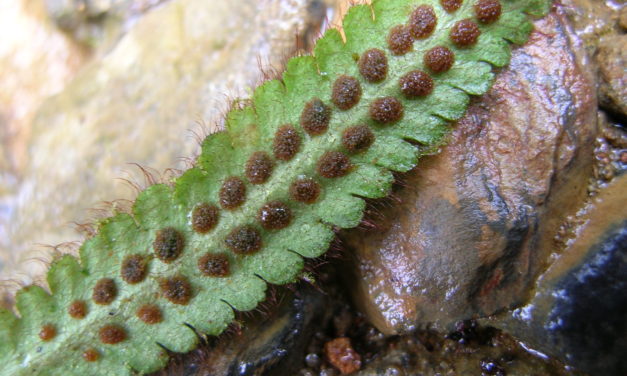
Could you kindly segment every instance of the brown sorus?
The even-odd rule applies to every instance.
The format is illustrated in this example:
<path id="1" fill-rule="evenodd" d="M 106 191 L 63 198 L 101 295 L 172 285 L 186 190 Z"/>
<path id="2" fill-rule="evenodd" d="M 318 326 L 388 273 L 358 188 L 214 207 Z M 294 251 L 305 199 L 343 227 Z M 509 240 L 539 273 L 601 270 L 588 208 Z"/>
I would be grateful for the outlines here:
<path id="1" fill-rule="evenodd" d="M 346 128 L 342 135 L 342 143 L 345 148 L 351 152 L 356 153 L 361 152 L 367 150 L 371 146 L 375 139 L 375 137 L 373 133 L 369 127 L 365 125 L 360 125 Z"/>
<path id="2" fill-rule="evenodd" d="M 375 100 L 370 104 L 369 113 L 370 117 L 375 121 L 382 124 L 390 124 L 398 121 L 403 118 L 404 111 L 402 103 L 396 97 L 383 97 Z"/>
<path id="3" fill-rule="evenodd" d="M 245 225 L 234 229 L 229 233 L 225 239 L 225 245 L 238 254 L 251 254 L 260 250 L 262 245 L 261 233 L 254 227 L 249 225 Z"/>
<path id="4" fill-rule="evenodd" d="M 317 164 L 317 173 L 326 178 L 338 178 L 347 175 L 353 167 L 349 157 L 343 153 L 338 151 L 329 151 L 322 155 Z"/>
<path id="5" fill-rule="evenodd" d="M 147 272 L 147 261 L 143 256 L 139 255 L 130 255 L 125 258 L 122 262 L 121 267 L 121 276 L 124 281 L 130 284 L 135 284 L 140 282 L 144 280 L 146 276 Z"/>
<path id="6" fill-rule="evenodd" d="M 306 103 L 300 117 L 300 123 L 303 128 L 309 135 L 314 136 L 323 134 L 328 128 L 331 116 L 331 109 L 318 98 L 315 98 Z"/>
<path id="7" fill-rule="evenodd" d="M 451 40 L 456 46 L 461 48 L 468 47 L 475 45 L 481 33 L 480 29 L 475 22 L 469 19 L 465 19 L 456 22 L 451 29 L 449 35 Z"/>
<path id="8" fill-rule="evenodd" d="M 426 5 L 421 5 L 412 12 L 408 26 L 411 36 L 416 39 L 422 39 L 426 38 L 432 34 L 437 24 L 437 17 L 432 6 Z"/>
<path id="9" fill-rule="evenodd" d="M 178 258 L 182 252 L 185 244 L 184 236 L 179 231 L 172 227 L 167 227 L 157 231 L 155 239 L 153 243 L 153 248 L 156 256 L 164 263 L 170 263 Z"/>
<path id="10" fill-rule="evenodd" d="M 100 328 L 99 333 L 99 338 L 102 343 L 107 344 L 115 344 L 119 343 L 123 341 L 127 338 L 126 330 L 120 326 L 114 324 L 110 324 L 104 326 Z"/>
<path id="11" fill-rule="evenodd" d="M 161 309 L 157 306 L 153 304 L 144 304 L 137 310 L 136 314 L 139 319 L 145 323 L 150 325 L 160 323 L 163 319 Z"/>
<path id="12" fill-rule="evenodd" d="M 207 253 L 198 259 L 198 265 L 199 269 L 203 275 L 213 277 L 227 277 L 230 273 L 230 264 L 228 255 L 224 253 Z"/>
<path id="13" fill-rule="evenodd" d="M 76 319 L 81 319 L 87 316 L 87 307 L 85 302 L 81 300 L 76 300 L 72 302 L 68 308 L 68 312 L 70 316 Z"/>
<path id="14" fill-rule="evenodd" d="M 448 48 L 443 46 L 436 46 L 431 49 L 425 54 L 424 59 L 424 63 L 432 72 L 437 73 L 442 73 L 447 71 L 451 69 L 455 61 L 455 56 L 453 52 Z"/>
<path id="15" fill-rule="evenodd" d="M 297 201 L 302 202 L 307 204 L 311 204 L 315 202 L 319 196 L 321 190 L 320 186 L 317 182 L 310 178 L 301 178 L 294 181 L 290 186 L 289 190 L 291 198 Z"/>
<path id="16" fill-rule="evenodd" d="M 426 73 L 419 70 L 413 70 L 401 77 L 399 81 L 400 91 L 408 98 L 412 98 L 423 97 L 429 94 L 433 91 L 434 83 L 432 78 Z"/>
<path id="17" fill-rule="evenodd" d="M 232 210 L 237 208 L 243 204 L 245 200 L 246 196 L 246 186 L 244 182 L 238 177 L 233 176 L 226 179 L 223 183 L 219 192 L 219 196 L 220 204 L 224 209 Z"/>
<path id="18" fill-rule="evenodd" d="M 502 10 L 501 4 L 499 0 L 479 0 L 475 3 L 474 8 L 475 14 L 477 18 L 481 23 L 488 24 L 492 23 L 498 20 L 501 16 Z"/>
<path id="19" fill-rule="evenodd" d="M 410 33 L 409 28 L 403 25 L 397 25 L 390 30 L 387 40 L 388 46 L 391 52 L 395 55 L 403 55 L 407 53 L 412 50 L 414 41 Z"/>
<path id="20" fill-rule="evenodd" d="M 440 2 L 442 6 L 448 13 L 452 13 L 460 8 L 463 2 L 462 0 L 440 0 Z"/>
<path id="21" fill-rule="evenodd" d="M 335 80 L 332 90 L 332 101 L 340 110 L 347 110 L 355 106 L 360 100 L 362 93 L 362 89 L 358 80 L 353 77 L 345 75 L 342 75 Z"/>
<path id="22" fill-rule="evenodd" d="M 163 295 L 166 299 L 175 304 L 182 305 L 188 304 L 191 299 L 192 295 L 192 288 L 190 283 L 186 277 L 182 276 L 176 276 L 170 278 L 162 279 L 160 282 L 160 287 Z"/>
<path id="23" fill-rule="evenodd" d="M 271 201 L 260 208 L 257 216 L 258 220 L 265 229 L 272 230 L 283 229 L 289 225 L 292 217 L 291 209 L 284 203 L 280 201 Z"/>
<path id="24" fill-rule="evenodd" d="M 379 49 L 371 49 L 364 52 L 359 59 L 359 69 L 360 73 L 368 82 L 375 83 L 383 81 L 386 78 L 388 70 L 388 61 L 385 52 Z"/>
<path id="25" fill-rule="evenodd" d="M 263 184 L 268 180 L 272 173 L 274 167 L 274 163 L 270 157 L 266 152 L 258 151 L 253 153 L 246 163 L 245 174 L 249 181 L 253 184 Z"/>
<path id="26" fill-rule="evenodd" d="M 290 161 L 300 149 L 301 143 L 301 137 L 292 125 L 287 124 L 282 126 L 276 131 L 273 143 L 273 150 L 275 158 L 284 161 Z"/>
<path id="27" fill-rule="evenodd" d="M 53 339 L 56 336 L 57 332 L 55 327 L 51 324 L 46 324 L 44 325 L 43 325 L 39 333 L 39 336 L 42 341 L 49 341 Z"/>
<path id="28" fill-rule="evenodd" d="M 93 348 L 89 348 L 82 353 L 82 357 L 85 361 L 90 362 L 94 362 L 98 360 L 100 356 L 99 352 Z"/>
<path id="29" fill-rule="evenodd" d="M 117 288 L 114 280 L 109 278 L 103 278 L 98 280 L 92 291 L 92 298 L 94 302 L 100 305 L 107 305 L 111 303 L 115 299 L 117 295 Z"/>
<path id="30" fill-rule="evenodd" d="M 191 221 L 192 227 L 197 233 L 204 234 L 210 231 L 217 225 L 219 217 L 219 208 L 215 205 L 207 203 L 198 204 L 194 209 L 193 208 Z"/>

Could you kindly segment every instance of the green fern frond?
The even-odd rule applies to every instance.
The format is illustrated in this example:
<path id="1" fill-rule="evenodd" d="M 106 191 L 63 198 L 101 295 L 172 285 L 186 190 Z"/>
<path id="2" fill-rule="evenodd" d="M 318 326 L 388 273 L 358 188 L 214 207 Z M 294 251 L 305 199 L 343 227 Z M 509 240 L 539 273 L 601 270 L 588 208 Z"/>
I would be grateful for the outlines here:
<path id="1" fill-rule="evenodd" d="M 486 93 L 495 77 L 491 66 L 501 67 L 509 63 L 511 43 L 524 43 L 532 29 L 529 17 L 543 15 L 549 4 L 547 0 L 447 0 L 444 7 L 436 0 L 374 0 L 372 5 L 353 6 L 344 19 L 345 38 L 336 30 L 329 30 L 317 43 L 312 56 L 291 58 L 281 79 L 268 81 L 255 90 L 252 99 L 227 114 L 226 130 L 206 137 L 196 166 L 168 184 L 153 185 L 138 196 L 131 214 L 119 214 L 100 222 L 97 235 L 82 244 L 79 259 L 67 255 L 54 262 L 47 275 L 51 293 L 32 285 L 17 292 L 16 305 L 20 318 L 0 310 L 0 365 L 2 375 L 128 375 L 158 370 L 168 362 L 167 350 L 186 353 L 198 344 L 198 332 L 218 336 L 234 319 L 234 311 L 249 311 L 265 298 L 267 283 L 284 284 L 298 280 L 305 260 L 325 253 L 336 229 L 358 226 L 365 208 L 364 198 L 386 197 L 394 180 L 392 172 L 405 172 L 415 167 L 422 152 L 442 143 L 451 123 L 464 115 L 471 96 Z"/>

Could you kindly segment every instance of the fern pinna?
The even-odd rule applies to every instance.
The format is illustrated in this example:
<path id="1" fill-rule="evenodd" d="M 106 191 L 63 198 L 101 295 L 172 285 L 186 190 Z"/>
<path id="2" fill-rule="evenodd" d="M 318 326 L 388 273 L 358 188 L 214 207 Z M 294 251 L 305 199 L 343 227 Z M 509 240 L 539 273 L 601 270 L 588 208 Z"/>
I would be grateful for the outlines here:
<path id="1" fill-rule="evenodd" d="M 79 258 L 67 255 L 53 262 L 47 276 L 50 293 L 38 286 L 28 286 L 16 293 L 17 318 L 12 311 L 0 311 L 0 359 L 1 375 L 126 375 L 156 371 L 168 362 L 167 350 L 183 353 L 196 347 L 199 333 L 218 336 L 234 319 L 234 311 L 249 311 L 265 298 L 267 283 L 284 284 L 297 280 L 302 272 L 304 260 L 324 254 L 337 229 L 358 226 L 366 206 L 364 199 L 386 197 L 394 180 L 392 171 L 405 172 L 415 167 L 420 154 L 442 143 L 451 122 L 463 116 L 471 96 L 486 93 L 493 80 L 492 66 L 501 67 L 509 63 L 510 43 L 524 44 L 532 28 L 529 17 L 544 14 L 549 0 L 374 0 L 371 5 L 352 6 L 343 22 L 344 38 L 336 29 L 328 30 L 315 46 L 313 55 L 291 58 L 280 80 L 269 80 L 256 89 L 251 99 L 242 102 L 227 114 L 226 130 L 206 137 L 196 166 L 167 184 L 153 185 L 139 195 L 130 214 L 120 213 L 99 223 L 97 235 L 83 242 Z"/>

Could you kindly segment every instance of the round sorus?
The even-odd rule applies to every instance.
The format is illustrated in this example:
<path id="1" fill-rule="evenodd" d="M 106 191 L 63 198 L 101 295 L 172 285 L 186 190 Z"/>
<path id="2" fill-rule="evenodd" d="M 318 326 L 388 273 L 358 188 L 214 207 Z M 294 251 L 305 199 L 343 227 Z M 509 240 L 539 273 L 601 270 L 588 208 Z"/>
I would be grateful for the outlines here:
<path id="1" fill-rule="evenodd" d="M 411 36 L 416 39 L 422 39 L 426 38 L 432 34 L 437 24 L 437 17 L 432 6 L 426 5 L 421 5 L 412 12 L 408 26 Z"/>
<path id="2" fill-rule="evenodd" d="M 273 150 L 275 158 L 284 161 L 290 161 L 300 149 L 301 143 L 301 137 L 292 125 L 287 124 L 282 126 L 276 131 L 273 143 Z"/>
<path id="3" fill-rule="evenodd" d="M 265 229 L 272 230 L 282 229 L 286 227 L 290 224 L 292 217 L 291 209 L 287 205 L 280 201 L 271 201 L 260 208 L 257 216 L 258 220 Z"/>
<path id="4" fill-rule="evenodd" d="M 79 319 L 83 319 L 87 314 L 87 307 L 85 302 L 81 300 L 76 300 L 72 302 L 68 308 L 68 313 L 72 318 Z"/>
<path id="5" fill-rule="evenodd" d="M 125 329 L 118 325 L 111 324 L 103 326 L 99 330 L 99 338 L 102 343 L 107 344 L 116 344 L 121 342 L 125 340 L 127 336 Z"/>
<path id="6" fill-rule="evenodd" d="M 157 231 L 155 239 L 153 243 L 153 248 L 156 256 L 164 263 L 170 263 L 178 258 L 182 252 L 185 245 L 185 241 L 183 235 L 177 230 L 172 227 L 167 227 Z"/>
<path id="7" fill-rule="evenodd" d="M 290 186 L 289 192 L 292 199 L 301 202 L 308 204 L 311 204 L 315 202 L 319 196 L 321 190 L 320 186 L 317 182 L 310 178 L 301 178 L 294 181 Z"/>
<path id="8" fill-rule="evenodd" d="M 413 39 L 408 28 L 402 25 L 397 25 L 391 29 L 388 35 L 387 39 L 388 47 L 394 55 L 403 55 L 409 52 L 413 47 Z"/>
<path id="9" fill-rule="evenodd" d="M 403 118 L 404 110 L 402 103 L 396 97 L 383 97 L 375 100 L 370 104 L 369 113 L 370 117 L 375 121 L 382 124 L 390 124 L 398 121 Z"/>
<path id="10" fill-rule="evenodd" d="M 98 280 L 92 291 L 92 298 L 94 302 L 100 305 L 107 305 L 111 303 L 115 299 L 117 295 L 117 288 L 114 280 L 109 278 L 103 278 Z"/>
<path id="11" fill-rule="evenodd" d="M 230 273 L 230 263 L 228 255 L 224 253 L 207 253 L 198 259 L 198 267 L 202 274 L 206 276 L 213 277 L 227 277 Z"/>
<path id="12" fill-rule="evenodd" d="M 481 23 L 488 24 L 492 23 L 498 20 L 501 16 L 502 10 L 501 4 L 499 0 L 479 0 L 475 3 L 474 8 L 475 14 L 477 18 Z"/>
<path id="13" fill-rule="evenodd" d="M 463 2 L 462 0 L 440 0 L 440 2 L 442 6 L 448 13 L 452 13 L 460 8 Z"/>
<path id="14" fill-rule="evenodd" d="M 361 152 L 367 150 L 371 146 L 375 139 L 375 137 L 373 133 L 369 127 L 365 125 L 358 125 L 345 129 L 342 135 L 342 143 L 345 148 L 351 152 L 356 153 Z"/>
<path id="15" fill-rule="evenodd" d="M 139 255 L 130 255 L 125 258 L 122 262 L 121 267 L 121 276 L 124 281 L 130 284 L 135 284 L 140 282 L 144 280 L 146 276 L 147 272 L 147 264 L 146 260 L 143 256 Z"/>
<path id="16" fill-rule="evenodd" d="M 347 110 L 355 106 L 360 100 L 362 93 L 362 89 L 358 80 L 353 77 L 345 75 L 342 75 L 335 80 L 332 90 L 332 101 L 340 110 Z"/>
<path id="17" fill-rule="evenodd" d="M 263 184 L 268 180 L 272 173 L 274 167 L 274 163 L 270 157 L 267 153 L 262 151 L 258 151 L 253 153 L 246 163 L 245 174 L 249 181 L 253 184 Z"/>
<path id="18" fill-rule="evenodd" d="M 175 304 L 182 305 L 188 304 L 191 299 L 192 295 L 192 288 L 190 283 L 186 277 L 180 276 L 176 276 L 174 277 L 168 278 L 161 280 L 159 284 L 163 295 L 166 299 Z"/>
<path id="19" fill-rule="evenodd" d="M 401 77 L 399 81 L 400 91 L 408 98 L 413 98 L 426 96 L 433 91 L 434 83 L 432 78 L 426 73 L 419 70 L 413 70 Z"/>
<path id="20" fill-rule="evenodd" d="M 225 239 L 225 244 L 234 252 L 238 254 L 251 254 L 260 250 L 262 245 L 261 233 L 254 227 L 249 225 L 245 225 L 234 229 L 229 233 Z"/>
<path id="21" fill-rule="evenodd" d="M 318 98 L 315 98 L 306 103 L 300 117 L 300 123 L 304 130 L 310 135 L 314 136 L 323 134 L 328 128 L 331 116 L 331 109 Z"/>
<path id="22" fill-rule="evenodd" d="M 476 23 L 469 19 L 465 19 L 463 20 L 457 21 L 451 29 L 449 35 L 451 40 L 456 46 L 461 48 L 468 47 L 474 45 L 477 41 L 481 33 L 479 28 Z"/>
<path id="23" fill-rule="evenodd" d="M 447 71 L 451 69 L 455 61 L 455 56 L 453 52 L 448 48 L 443 46 L 436 46 L 431 49 L 425 54 L 424 59 L 424 63 L 432 72 L 437 73 L 442 73 Z"/>
<path id="24" fill-rule="evenodd" d="M 98 351 L 92 348 L 88 348 L 90 349 L 85 350 L 81 355 L 84 360 L 88 362 L 93 362 L 97 361 L 100 357 L 100 355 Z"/>
<path id="25" fill-rule="evenodd" d="M 56 335 L 57 333 L 56 329 L 53 325 L 49 324 L 44 324 L 46 325 L 43 325 L 39 333 L 39 336 L 42 341 L 49 341 L 53 339 Z"/>
<path id="26" fill-rule="evenodd" d="M 242 179 L 233 176 L 226 179 L 223 183 L 219 192 L 219 197 L 220 205 L 224 208 L 230 210 L 237 208 L 243 204 L 245 200 L 246 196 L 246 186 Z"/>
<path id="27" fill-rule="evenodd" d="M 338 151 L 328 151 L 318 160 L 317 169 L 318 174 L 326 178 L 336 178 L 344 176 L 349 173 L 353 166 L 350 160 L 350 158 L 343 153 Z"/>
<path id="28" fill-rule="evenodd" d="M 217 206 L 207 203 L 198 204 L 193 210 L 191 217 L 191 224 L 194 231 L 201 234 L 205 234 L 211 230 L 217 225 L 219 217 L 219 209 Z"/>
<path id="29" fill-rule="evenodd" d="M 153 304 L 144 304 L 137 310 L 136 315 L 141 321 L 145 323 L 150 325 L 160 323 L 163 319 L 161 309 L 157 306 Z"/>
<path id="30" fill-rule="evenodd" d="M 359 60 L 359 69 L 360 73 L 368 82 L 375 83 L 383 81 L 386 78 L 388 70 L 388 62 L 384 51 L 377 49 L 370 49 L 363 53 Z"/>

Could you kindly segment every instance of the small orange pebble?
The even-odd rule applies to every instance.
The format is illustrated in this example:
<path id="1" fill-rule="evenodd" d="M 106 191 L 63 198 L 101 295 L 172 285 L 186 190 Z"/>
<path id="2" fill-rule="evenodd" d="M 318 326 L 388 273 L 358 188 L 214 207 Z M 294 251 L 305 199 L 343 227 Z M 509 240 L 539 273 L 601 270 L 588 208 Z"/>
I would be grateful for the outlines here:
<path id="1" fill-rule="evenodd" d="M 330 363 L 343 374 L 349 374 L 358 371 L 361 367 L 361 356 L 353 349 L 349 338 L 345 337 L 339 337 L 341 338 L 336 338 L 326 343 L 324 347 L 325 354 Z"/>

